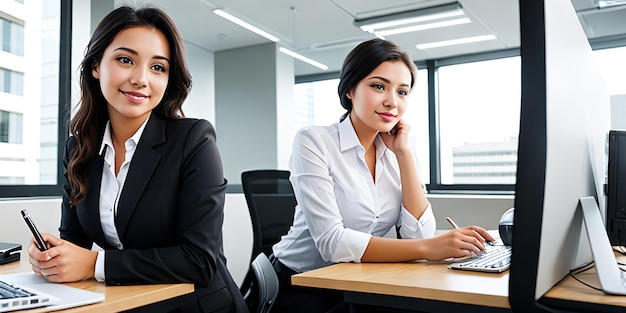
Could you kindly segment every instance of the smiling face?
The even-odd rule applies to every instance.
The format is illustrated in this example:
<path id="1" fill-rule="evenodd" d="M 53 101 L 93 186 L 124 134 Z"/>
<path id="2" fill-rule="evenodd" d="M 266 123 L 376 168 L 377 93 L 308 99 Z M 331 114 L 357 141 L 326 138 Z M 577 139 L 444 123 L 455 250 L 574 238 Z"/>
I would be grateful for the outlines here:
<path id="1" fill-rule="evenodd" d="M 170 50 L 168 42 L 162 32 L 155 28 L 140 26 L 128 28 L 118 33 L 114 39 L 104 52 L 101 60 L 92 71 L 92 75 L 99 80 L 101 90 L 107 102 L 110 121 L 133 121 L 141 124 L 162 99 L 168 84 L 170 61 Z"/>
<path id="2" fill-rule="evenodd" d="M 392 129 L 395 124 L 400 120 L 404 113 L 406 108 L 410 91 L 411 81 L 411 73 L 408 67 L 402 61 L 386 61 L 382 63 L 360 81 L 347 95 L 352 102 L 353 108 L 350 114 L 351 121 L 358 133 L 367 132 L 386 132 Z"/>

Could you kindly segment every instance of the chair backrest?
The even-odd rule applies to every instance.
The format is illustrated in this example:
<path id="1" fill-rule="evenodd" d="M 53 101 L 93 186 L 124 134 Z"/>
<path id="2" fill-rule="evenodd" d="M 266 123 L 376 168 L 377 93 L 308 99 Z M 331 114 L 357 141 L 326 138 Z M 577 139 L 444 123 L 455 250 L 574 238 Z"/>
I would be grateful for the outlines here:
<path id="1" fill-rule="evenodd" d="M 252 276 L 251 281 L 246 290 L 242 292 L 245 301 L 251 313 L 266 313 L 270 311 L 279 292 L 279 282 L 275 271 L 267 256 L 263 253 L 259 253 L 251 264 L 251 270 L 248 275 Z"/>
<path id="2" fill-rule="evenodd" d="M 243 190 L 251 217 L 253 234 L 253 245 L 251 261 L 256 255 L 262 252 L 269 256 L 272 254 L 272 246 L 280 240 L 281 236 L 287 233 L 293 222 L 293 218 L 296 204 L 296 200 L 292 186 L 289 180 L 290 172 L 286 170 L 252 170 L 243 172 L 241 176 Z"/>

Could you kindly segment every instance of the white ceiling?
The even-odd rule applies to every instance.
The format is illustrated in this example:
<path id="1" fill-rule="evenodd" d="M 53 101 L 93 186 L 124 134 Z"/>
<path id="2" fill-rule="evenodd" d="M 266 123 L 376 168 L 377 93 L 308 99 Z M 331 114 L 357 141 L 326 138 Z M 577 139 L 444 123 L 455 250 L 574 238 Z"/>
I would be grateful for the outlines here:
<path id="1" fill-rule="evenodd" d="M 174 20 L 181 30 L 186 43 L 214 52 L 271 42 L 212 13 L 214 8 L 222 8 L 253 25 L 278 37 L 281 45 L 329 66 L 328 72 L 339 71 L 344 57 L 359 42 L 373 38 L 374 35 L 364 32 L 354 25 L 354 20 L 449 3 L 453 0 L 285 0 L 145 0 L 134 3 L 148 2 L 164 9 Z M 518 0 L 459 0 L 466 16 L 472 21 L 468 24 L 389 36 L 385 38 L 397 43 L 417 61 L 519 47 L 519 29 Z M 589 38 L 611 37 L 626 34 L 626 5 L 598 10 L 596 0 L 571 0 L 578 13 L 584 30 Z M 494 34 L 498 40 L 422 50 L 417 50 L 416 44 L 475 36 Z M 325 72 L 300 61 L 295 61 L 296 76 L 316 74 Z"/>

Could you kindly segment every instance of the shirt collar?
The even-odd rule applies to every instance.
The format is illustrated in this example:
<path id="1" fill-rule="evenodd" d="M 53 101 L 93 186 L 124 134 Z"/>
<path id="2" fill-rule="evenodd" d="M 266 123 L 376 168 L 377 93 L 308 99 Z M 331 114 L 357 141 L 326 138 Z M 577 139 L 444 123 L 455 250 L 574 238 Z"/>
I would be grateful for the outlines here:
<path id="1" fill-rule="evenodd" d="M 99 151 L 102 156 L 105 151 L 107 146 L 109 147 L 113 147 L 111 131 L 110 121 L 107 121 L 100 149 Z M 149 115 L 144 122 L 136 132 L 136 133 L 127 140 L 127 142 L 131 142 L 136 145 L 139 141 L 141 137 L 149 119 L 151 115 Z"/>
<path id="2" fill-rule="evenodd" d="M 351 122 L 350 115 L 348 115 L 344 120 L 339 123 L 338 128 L 340 146 L 340 150 L 343 152 L 345 151 L 361 145 L 355 130 Z M 376 148 L 378 157 L 384 153 L 387 149 L 379 134 L 376 136 L 375 143 Z"/>
<path id="3" fill-rule="evenodd" d="M 340 122 L 338 126 L 338 130 L 340 146 L 340 151 L 344 152 L 345 151 L 361 145 L 357 135 L 351 122 L 349 114 L 344 120 Z"/>

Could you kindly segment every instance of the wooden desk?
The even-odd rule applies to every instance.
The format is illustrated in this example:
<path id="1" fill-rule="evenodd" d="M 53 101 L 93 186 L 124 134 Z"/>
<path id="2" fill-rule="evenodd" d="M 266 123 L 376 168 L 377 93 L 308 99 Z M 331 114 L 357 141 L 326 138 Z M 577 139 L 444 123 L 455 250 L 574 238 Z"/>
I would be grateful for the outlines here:
<path id="1" fill-rule="evenodd" d="M 412 262 L 408 263 L 342 263 L 292 276 L 292 283 L 296 285 L 320 288 L 343 290 L 347 302 L 354 304 L 378 305 L 397 309 L 440 312 L 507 312 L 511 310 L 508 300 L 508 287 L 509 277 L 508 272 L 496 274 L 453 270 L 447 268 L 447 263 L 428 263 Z"/>
<path id="2" fill-rule="evenodd" d="M 146 285 L 120 286 L 107 286 L 103 283 L 92 280 L 80 281 L 82 282 L 66 283 L 65 285 L 105 294 L 105 298 L 104 302 L 63 310 L 63 312 L 88 312 L 92 313 L 103 312 L 117 312 L 136 308 L 188 294 L 194 291 L 194 286 L 190 283 Z M 22 252 L 22 261 L 0 265 L 0 274 L 7 274 L 31 271 L 30 265 Z M 43 312 L 46 310 L 41 309 L 33 309 L 19 312 Z"/>
<path id="3" fill-rule="evenodd" d="M 452 270 L 447 268 L 447 264 L 425 263 L 414 263 L 342 263 L 292 276 L 292 284 L 318 288 L 343 290 L 346 301 L 352 304 L 378 305 L 398 309 L 437 312 L 509 312 L 508 291 L 509 276 L 508 271 L 500 274 L 482 273 Z M 626 312 L 626 296 L 612 296 L 586 286 L 567 275 L 563 280 L 545 294 L 539 302 L 554 308 L 569 309 L 576 312 Z M 600 287 L 595 270 L 592 269 L 576 276 L 593 286 Z M 619 261 L 626 264 L 626 256 L 618 256 Z"/>
<path id="4" fill-rule="evenodd" d="M 552 307 L 573 309 L 578 311 L 605 312 L 626 312 L 626 296 L 607 295 L 601 291 L 586 286 L 567 275 L 554 287 L 548 291 L 540 301 L 541 302 Z M 577 275 L 578 278 L 594 287 L 601 287 L 594 267 L 588 271 Z M 626 256 L 615 253 L 617 260 L 622 263 L 626 263 Z"/>

